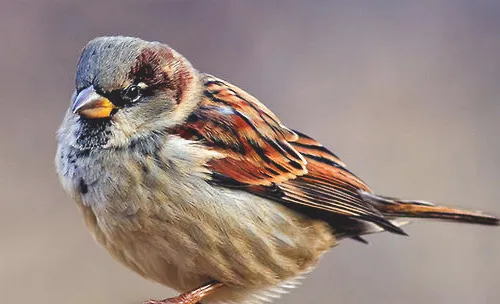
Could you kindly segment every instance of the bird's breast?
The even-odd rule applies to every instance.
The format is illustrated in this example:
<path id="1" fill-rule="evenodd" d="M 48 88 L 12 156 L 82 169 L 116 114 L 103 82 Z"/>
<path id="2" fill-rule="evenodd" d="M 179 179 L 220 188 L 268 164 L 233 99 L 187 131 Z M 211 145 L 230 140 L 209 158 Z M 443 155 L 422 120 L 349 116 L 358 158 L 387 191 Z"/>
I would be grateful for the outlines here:
<path id="1" fill-rule="evenodd" d="M 72 167 L 71 160 L 60 166 L 59 172 L 66 188 L 81 206 L 86 221 L 98 241 L 104 245 L 116 258 L 140 274 L 180 290 L 193 288 L 209 279 L 216 279 L 238 289 L 257 289 L 276 285 L 285 280 L 295 277 L 313 266 L 324 252 L 334 244 L 334 237 L 326 223 L 303 217 L 283 206 L 243 191 L 213 186 L 207 182 L 207 175 L 203 165 L 208 159 L 201 147 L 175 137 L 164 144 L 161 149 L 150 155 L 144 155 L 129 151 L 115 151 L 110 155 L 87 156 L 76 161 L 77 167 Z"/>

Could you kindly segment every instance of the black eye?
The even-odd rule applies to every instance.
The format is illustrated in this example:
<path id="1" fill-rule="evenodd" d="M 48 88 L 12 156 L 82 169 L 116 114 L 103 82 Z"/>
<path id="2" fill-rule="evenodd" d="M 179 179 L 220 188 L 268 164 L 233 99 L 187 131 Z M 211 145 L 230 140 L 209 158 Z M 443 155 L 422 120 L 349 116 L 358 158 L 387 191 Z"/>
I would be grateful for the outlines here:
<path id="1" fill-rule="evenodd" d="M 137 102 L 140 98 L 142 95 L 141 89 L 139 86 L 135 85 L 131 85 L 125 90 L 124 95 L 124 97 L 127 101 L 132 102 Z"/>

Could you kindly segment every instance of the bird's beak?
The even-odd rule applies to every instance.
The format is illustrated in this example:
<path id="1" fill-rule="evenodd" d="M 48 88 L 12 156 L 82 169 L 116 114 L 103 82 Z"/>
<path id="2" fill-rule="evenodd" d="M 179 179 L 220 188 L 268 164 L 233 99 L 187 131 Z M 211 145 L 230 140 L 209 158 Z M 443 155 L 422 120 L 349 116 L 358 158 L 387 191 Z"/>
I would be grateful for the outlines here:
<path id="1" fill-rule="evenodd" d="M 86 118 L 93 119 L 105 118 L 110 117 L 112 112 L 116 107 L 110 100 L 98 94 L 95 90 L 93 86 L 91 86 L 81 91 L 77 96 L 74 103 L 72 108 L 72 112 Z"/>

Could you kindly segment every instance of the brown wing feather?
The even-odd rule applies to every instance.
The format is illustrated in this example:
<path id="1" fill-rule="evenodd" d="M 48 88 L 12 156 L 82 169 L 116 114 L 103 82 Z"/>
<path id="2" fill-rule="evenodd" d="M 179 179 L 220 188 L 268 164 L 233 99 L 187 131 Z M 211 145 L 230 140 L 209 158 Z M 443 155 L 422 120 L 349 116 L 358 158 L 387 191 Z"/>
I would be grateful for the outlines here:
<path id="1" fill-rule="evenodd" d="M 301 133 L 297 132 L 299 139 L 291 144 L 304 156 L 307 161 L 308 174 L 284 182 L 279 185 L 280 188 L 285 190 L 286 195 L 281 198 L 283 201 L 301 204 L 309 204 L 311 201 L 315 203 L 315 207 L 334 213 L 365 220 L 372 222 L 390 231 L 403 234 L 402 230 L 391 223 L 371 204 L 366 202 L 360 193 L 360 190 L 366 193 L 372 193 L 371 189 L 360 179 L 348 170 L 339 158 L 315 140 Z M 307 198 L 306 202 L 303 198 Z"/>
<path id="2" fill-rule="evenodd" d="M 180 134 L 186 137 L 193 137 L 203 140 L 206 145 L 222 153 L 226 157 L 211 161 L 209 165 L 213 171 L 229 177 L 241 183 L 252 185 L 269 185 L 282 182 L 307 173 L 306 160 L 288 143 L 298 138 L 294 132 L 280 124 L 277 118 L 263 105 L 253 97 L 241 90 L 216 78 L 207 76 L 205 80 L 205 95 L 198 110 L 190 116 L 186 124 L 179 130 Z"/>
<path id="3" fill-rule="evenodd" d="M 370 221 L 394 232 L 403 233 L 400 229 L 393 225 L 378 211 L 371 205 L 363 201 L 358 191 L 372 192 L 367 185 L 346 169 L 345 165 L 339 158 L 313 139 L 303 134 L 293 131 L 282 125 L 276 116 L 255 98 L 242 90 L 217 78 L 207 75 L 204 80 L 205 90 L 200 106 L 176 132 L 185 138 L 200 140 L 209 147 L 221 153 L 225 157 L 211 160 L 207 165 L 213 173 L 212 182 L 221 186 L 236 187 L 277 201 L 306 214 L 326 219 L 336 215 Z"/>

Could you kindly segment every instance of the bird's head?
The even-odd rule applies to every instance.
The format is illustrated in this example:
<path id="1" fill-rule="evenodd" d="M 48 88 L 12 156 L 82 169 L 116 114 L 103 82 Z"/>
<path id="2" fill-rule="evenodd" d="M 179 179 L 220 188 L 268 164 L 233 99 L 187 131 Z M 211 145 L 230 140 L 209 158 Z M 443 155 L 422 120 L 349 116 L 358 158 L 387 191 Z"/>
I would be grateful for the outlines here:
<path id="1" fill-rule="evenodd" d="M 154 132 L 162 132 L 175 125 L 181 123 L 191 112 L 198 102 L 201 88 L 198 73 L 185 58 L 166 45 L 156 42 L 148 42 L 137 38 L 127 37 L 100 37 L 89 42 L 83 50 L 78 63 L 76 78 L 76 87 L 71 103 L 58 136 L 65 136 L 68 143 L 76 148 L 89 149 L 125 146 L 136 138 L 150 136 Z"/>

